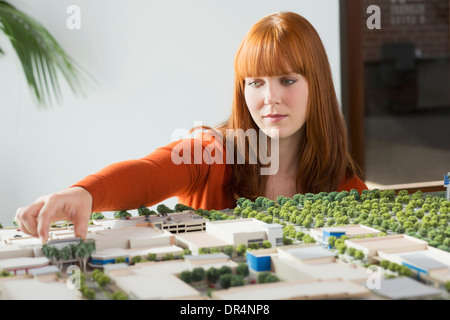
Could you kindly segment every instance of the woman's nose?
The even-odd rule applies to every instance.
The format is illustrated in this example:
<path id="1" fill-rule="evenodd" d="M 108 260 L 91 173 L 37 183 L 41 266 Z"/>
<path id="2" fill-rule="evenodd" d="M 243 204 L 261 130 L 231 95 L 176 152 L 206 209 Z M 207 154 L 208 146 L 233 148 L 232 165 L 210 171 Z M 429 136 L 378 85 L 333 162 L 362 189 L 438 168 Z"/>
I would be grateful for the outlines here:
<path id="1" fill-rule="evenodd" d="M 272 84 L 273 85 L 268 85 L 266 86 L 264 103 L 266 104 L 264 105 L 271 105 L 278 104 L 281 102 L 280 91 L 276 86 Z"/>

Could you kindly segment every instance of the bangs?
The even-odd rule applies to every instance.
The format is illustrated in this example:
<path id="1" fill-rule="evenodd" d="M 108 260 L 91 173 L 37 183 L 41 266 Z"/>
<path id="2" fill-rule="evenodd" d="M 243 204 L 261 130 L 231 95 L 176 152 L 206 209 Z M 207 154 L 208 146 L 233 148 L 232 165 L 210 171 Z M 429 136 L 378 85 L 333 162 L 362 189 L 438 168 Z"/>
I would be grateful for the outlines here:
<path id="1" fill-rule="evenodd" d="M 258 32 L 249 32 L 243 42 L 235 58 L 235 74 L 242 80 L 248 77 L 277 76 L 284 75 L 293 72 L 304 75 L 304 70 L 303 55 L 300 51 L 300 46 L 297 40 L 285 32 L 281 31 L 276 25 L 272 25 L 261 31 L 261 27 Z"/>

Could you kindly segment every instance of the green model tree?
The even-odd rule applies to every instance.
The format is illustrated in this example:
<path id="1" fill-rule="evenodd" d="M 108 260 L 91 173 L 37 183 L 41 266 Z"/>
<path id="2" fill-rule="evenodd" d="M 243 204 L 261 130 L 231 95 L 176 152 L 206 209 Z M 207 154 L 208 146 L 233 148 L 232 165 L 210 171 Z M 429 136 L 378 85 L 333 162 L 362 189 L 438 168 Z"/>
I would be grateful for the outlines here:
<path id="1" fill-rule="evenodd" d="M 189 284 L 190 283 L 191 283 L 193 279 L 192 272 L 188 270 L 186 270 L 181 272 L 179 278 L 180 276 L 180 279 Z"/>
<path id="2" fill-rule="evenodd" d="M 174 208 L 175 212 L 181 212 L 190 210 L 195 211 L 195 209 L 186 205 L 178 203 L 177 203 Z"/>
<path id="3" fill-rule="evenodd" d="M 236 252 L 240 258 L 241 257 L 242 257 L 246 251 L 247 250 L 247 246 L 244 244 L 239 244 L 236 248 Z"/>
<path id="4" fill-rule="evenodd" d="M 204 269 L 200 267 L 199 267 L 192 269 L 192 280 L 196 282 L 198 282 L 204 280 L 206 275 Z"/>
<path id="5" fill-rule="evenodd" d="M 219 269 L 212 267 L 211 267 L 207 270 L 206 275 L 207 281 L 213 284 L 215 284 L 218 280 L 221 274 L 220 273 Z"/>
<path id="6" fill-rule="evenodd" d="M 114 262 L 118 264 L 119 263 L 125 263 L 127 262 L 125 257 L 120 257 L 116 258 Z"/>
<path id="7" fill-rule="evenodd" d="M 98 220 L 105 219 L 104 214 L 103 216 L 102 212 L 95 212 L 91 214 L 90 220 Z"/>
<path id="8" fill-rule="evenodd" d="M 111 296 L 112 299 L 115 300 L 128 300 L 128 298 L 126 294 L 120 291 L 115 291 Z"/>
<path id="9" fill-rule="evenodd" d="M 230 287 L 242 286 L 245 285 L 245 281 L 243 276 L 241 275 L 232 275 L 230 281 Z"/>
<path id="10" fill-rule="evenodd" d="M 138 263 L 142 261 L 142 256 L 138 255 L 133 257 L 131 262 L 133 263 L 131 264 L 135 264 Z"/>
<path id="11" fill-rule="evenodd" d="M 171 209 L 164 204 L 161 204 L 157 206 L 157 209 L 156 207 L 158 213 L 163 214 L 174 213 L 175 211 Z"/>
<path id="12" fill-rule="evenodd" d="M 126 217 L 130 217 L 132 216 L 129 212 L 125 210 L 120 210 L 122 211 L 118 211 L 114 212 L 114 217 L 117 218 L 125 219 Z"/>
<path id="13" fill-rule="evenodd" d="M 231 285 L 232 274 L 230 273 L 226 273 L 228 274 L 222 274 L 219 278 L 219 285 L 224 289 L 228 289 Z"/>
<path id="14" fill-rule="evenodd" d="M 280 281 L 278 277 L 277 277 L 270 272 L 266 271 L 267 272 L 261 272 L 258 276 L 258 283 L 265 283 L 276 282 Z"/>
<path id="15" fill-rule="evenodd" d="M 242 262 L 240 263 L 239 263 L 236 269 L 236 272 L 237 274 L 242 276 L 245 277 L 249 275 L 249 269 L 247 264 Z"/>
<path id="16" fill-rule="evenodd" d="M 137 209 L 137 211 L 139 216 L 147 216 L 151 215 L 151 212 L 149 208 L 143 205 L 141 206 Z"/>

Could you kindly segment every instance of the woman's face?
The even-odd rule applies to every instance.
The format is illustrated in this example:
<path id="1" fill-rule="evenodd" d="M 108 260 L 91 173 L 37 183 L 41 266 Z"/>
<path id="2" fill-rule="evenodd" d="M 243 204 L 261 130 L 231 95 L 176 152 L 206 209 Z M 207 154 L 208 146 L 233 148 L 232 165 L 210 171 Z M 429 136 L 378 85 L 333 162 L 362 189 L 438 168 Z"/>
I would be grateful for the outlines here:
<path id="1" fill-rule="evenodd" d="M 245 78 L 245 91 L 244 89 L 246 103 L 253 119 L 260 129 L 264 131 L 269 137 L 274 138 L 273 129 L 278 129 L 280 140 L 293 136 L 306 123 L 309 86 L 306 80 L 302 75 L 292 72 L 286 75 L 271 77 L 267 77 Z"/>

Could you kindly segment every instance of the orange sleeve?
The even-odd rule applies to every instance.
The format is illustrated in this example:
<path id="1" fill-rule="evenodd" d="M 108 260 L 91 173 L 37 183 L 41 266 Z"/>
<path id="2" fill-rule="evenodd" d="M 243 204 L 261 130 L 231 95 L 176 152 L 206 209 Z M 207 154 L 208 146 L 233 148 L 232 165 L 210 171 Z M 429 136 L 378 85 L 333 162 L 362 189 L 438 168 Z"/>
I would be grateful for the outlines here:
<path id="1" fill-rule="evenodd" d="M 176 165 L 171 157 L 173 147 L 182 145 L 186 148 L 181 150 L 205 150 L 201 140 L 193 139 L 186 139 L 173 142 L 166 146 L 159 148 L 144 158 L 119 162 L 108 166 L 94 174 L 88 176 L 70 187 L 80 186 L 90 192 L 93 197 L 93 212 L 135 209 L 143 205 L 148 207 L 156 204 L 168 198 L 176 196 L 187 197 L 190 193 L 204 185 L 208 177 L 210 165 L 194 164 L 194 152 L 180 152 L 184 162 Z"/>
<path id="2" fill-rule="evenodd" d="M 350 179 L 346 177 L 346 179 L 343 179 L 339 185 L 337 192 L 338 191 L 351 191 L 351 189 L 357 189 L 360 194 L 362 190 L 368 190 L 368 188 L 362 180 L 355 174 L 350 178 Z"/>

